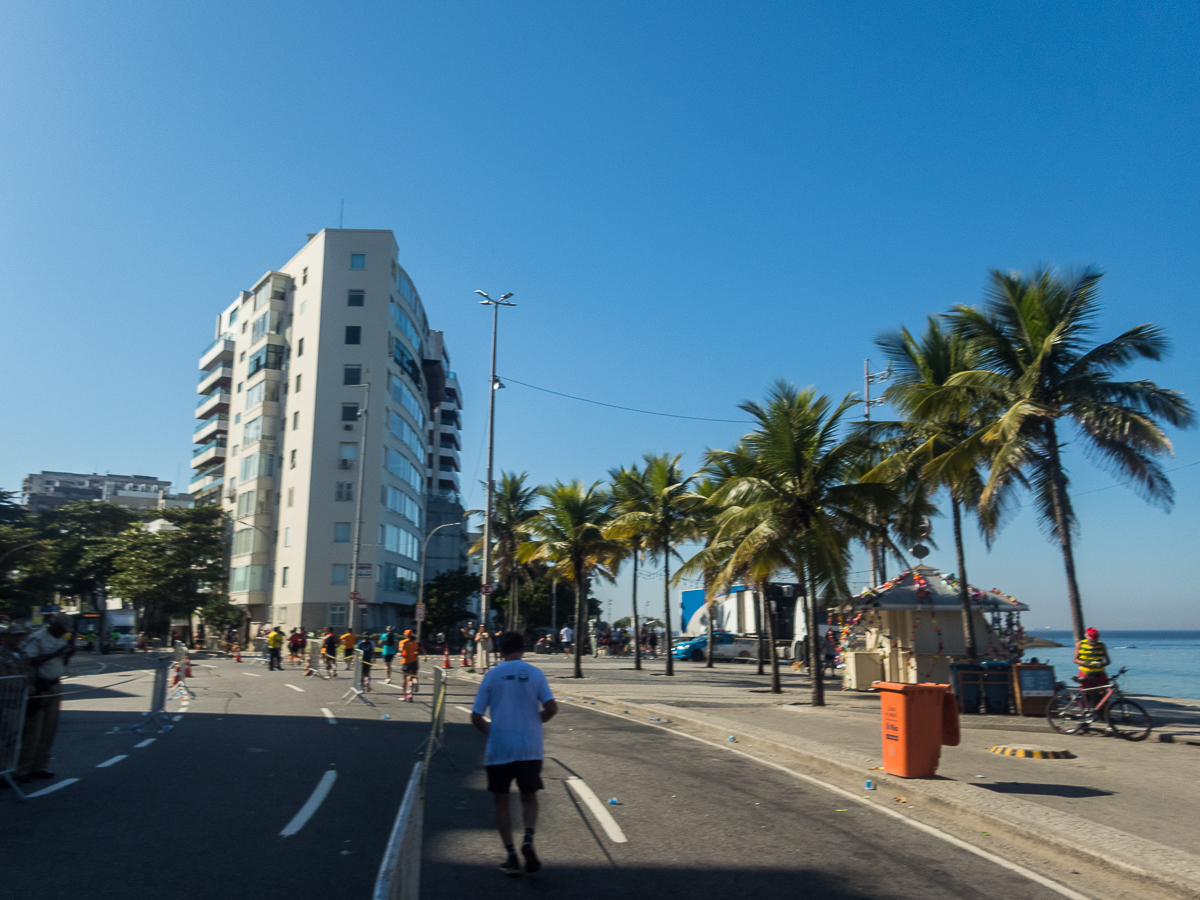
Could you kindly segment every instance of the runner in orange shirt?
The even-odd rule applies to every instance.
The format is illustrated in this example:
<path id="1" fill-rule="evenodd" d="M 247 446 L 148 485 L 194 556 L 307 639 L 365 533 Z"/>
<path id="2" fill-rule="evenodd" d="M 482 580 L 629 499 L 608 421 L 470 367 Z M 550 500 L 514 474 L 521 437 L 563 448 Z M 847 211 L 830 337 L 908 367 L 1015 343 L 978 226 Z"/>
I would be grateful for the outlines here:
<path id="1" fill-rule="evenodd" d="M 352 669 L 353 665 L 354 651 L 357 643 L 357 639 L 352 630 L 348 629 L 346 633 L 340 637 L 343 649 L 343 654 L 345 661 L 347 670 Z"/>
<path id="2" fill-rule="evenodd" d="M 413 636 L 413 632 L 410 628 L 404 632 L 404 639 L 400 645 L 399 652 L 402 661 L 403 689 L 402 699 L 413 702 L 413 694 L 417 691 L 418 683 L 418 667 L 419 645 Z"/>

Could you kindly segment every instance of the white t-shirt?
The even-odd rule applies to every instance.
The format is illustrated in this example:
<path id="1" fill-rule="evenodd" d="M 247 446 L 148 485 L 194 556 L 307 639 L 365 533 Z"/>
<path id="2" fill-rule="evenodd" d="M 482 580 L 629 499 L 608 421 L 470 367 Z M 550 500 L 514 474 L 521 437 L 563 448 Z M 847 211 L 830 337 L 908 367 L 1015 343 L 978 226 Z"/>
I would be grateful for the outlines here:
<path id="1" fill-rule="evenodd" d="M 573 635 L 572 629 L 568 626 L 564 626 L 560 633 L 560 640 L 564 643 L 571 642 Z"/>
<path id="2" fill-rule="evenodd" d="M 489 670 L 482 680 L 471 710 L 483 716 L 490 712 L 491 721 L 485 756 L 485 765 L 498 765 L 521 760 L 540 760 L 544 758 L 541 712 L 542 705 L 554 698 L 543 671 L 520 660 L 503 662 Z"/>

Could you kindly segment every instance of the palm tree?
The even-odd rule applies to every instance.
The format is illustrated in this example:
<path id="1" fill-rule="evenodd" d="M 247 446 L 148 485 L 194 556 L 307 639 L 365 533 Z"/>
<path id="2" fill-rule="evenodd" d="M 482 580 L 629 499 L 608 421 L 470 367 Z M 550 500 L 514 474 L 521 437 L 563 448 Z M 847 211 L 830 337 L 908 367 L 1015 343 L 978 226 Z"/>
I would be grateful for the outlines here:
<path id="1" fill-rule="evenodd" d="M 967 656 L 974 661 L 977 653 L 970 603 L 963 541 L 962 512 L 964 508 L 976 510 L 978 524 L 988 546 L 994 538 L 1008 491 L 998 492 L 986 508 L 979 506 L 984 483 L 979 464 L 987 464 L 986 453 L 955 454 L 957 465 L 943 465 L 944 456 L 966 442 L 989 412 L 959 390 L 959 402 L 938 402 L 938 397 L 947 398 L 946 386 L 952 375 L 976 369 L 981 361 L 978 347 L 962 335 L 945 328 L 933 317 L 928 318 L 925 331 L 918 340 L 906 328 L 882 333 L 876 340 L 894 367 L 894 383 L 883 396 L 905 416 L 904 422 L 879 423 L 880 433 L 895 436 L 891 445 L 896 452 L 864 477 L 868 480 L 879 479 L 903 482 L 910 491 L 924 493 L 924 488 L 947 488 L 950 500 L 959 584 L 959 596 Z"/>
<path id="2" fill-rule="evenodd" d="M 627 507 L 612 524 L 620 531 L 636 531 L 643 535 L 645 551 L 664 563 L 664 646 L 666 654 L 666 675 L 673 676 L 670 587 L 672 583 L 670 568 L 671 557 L 680 557 L 676 548 L 679 544 L 697 539 L 700 535 L 702 501 L 690 489 L 691 477 L 685 477 L 678 464 L 682 456 L 645 454 L 643 476 L 646 485 L 637 503 Z"/>
<path id="3" fill-rule="evenodd" d="M 576 595 L 574 677 L 582 678 L 581 652 L 586 631 L 588 586 L 593 575 L 612 581 L 611 567 L 626 549 L 623 543 L 606 535 L 605 531 L 611 519 L 611 498 L 598 481 L 587 487 L 579 480 L 568 483 L 558 482 L 552 486 L 540 488 L 538 493 L 547 503 L 525 524 L 531 539 L 522 544 L 517 553 L 519 561 L 541 560 L 554 562 L 557 568 L 566 569 L 575 583 Z"/>
<path id="4" fill-rule="evenodd" d="M 859 434 L 839 440 L 838 433 L 848 411 L 860 401 L 850 394 L 834 407 L 827 396 L 817 396 L 814 388 L 799 390 L 784 381 L 773 386 L 765 405 L 747 401 L 739 407 L 754 419 L 757 427 L 732 451 L 709 451 L 708 460 L 738 470 L 715 494 L 712 500 L 726 507 L 719 517 L 718 538 L 736 542 L 722 577 L 727 582 L 747 573 L 764 583 L 776 569 L 790 570 L 805 590 L 813 706 L 824 705 L 817 599 L 818 590 L 842 599 L 850 596 L 846 581 L 852 528 L 862 530 L 869 526 L 856 511 L 872 503 L 886 502 L 893 492 L 883 484 L 847 483 L 847 473 L 870 449 Z M 772 641 L 772 692 L 780 691 Z"/>
<path id="5" fill-rule="evenodd" d="M 495 564 L 500 572 L 504 573 L 508 589 L 507 630 L 516 630 L 519 612 L 518 601 L 520 566 L 517 556 L 517 547 L 529 537 L 525 526 L 535 513 L 533 502 L 538 493 L 538 488 L 525 486 L 529 475 L 525 472 L 518 474 L 504 471 L 494 495 L 493 504 L 492 538 L 494 542 Z M 470 550 L 471 555 L 482 552 L 482 537 Z"/>
<path id="6" fill-rule="evenodd" d="M 618 525 L 623 514 L 641 511 L 649 505 L 649 490 L 644 471 L 634 465 L 630 467 L 610 470 L 614 520 L 606 530 L 608 536 L 626 541 L 633 565 L 632 598 L 635 670 L 642 670 L 640 647 L 641 636 L 638 609 L 638 567 L 645 550 L 645 535 L 637 521 Z"/>
<path id="7" fill-rule="evenodd" d="M 1087 451 L 1114 473 L 1128 479 L 1143 498 L 1166 509 L 1173 503 L 1174 489 L 1155 457 L 1173 454 L 1172 446 L 1160 423 L 1182 428 L 1194 423 L 1194 410 L 1184 396 L 1147 380 L 1114 381 L 1112 375 L 1138 359 L 1160 360 L 1169 348 L 1165 332 L 1153 324 L 1137 325 L 1105 343 L 1090 345 L 1099 312 L 1098 285 L 1103 273 L 1090 267 L 1077 275 L 1063 275 L 1046 268 L 1029 274 L 993 270 L 982 307 L 956 306 L 947 316 L 956 331 L 974 344 L 981 360 L 977 370 L 955 374 L 946 381 L 950 388 L 966 387 L 1002 408 L 978 437 L 992 452 L 992 468 L 980 496 L 985 507 L 1010 483 L 1027 472 L 1042 521 L 1061 544 L 1075 639 L 1082 640 L 1085 628 L 1071 539 L 1078 526 L 1068 492 L 1068 478 L 1061 454 L 1060 420 L 1075 425 Z M 974 452 L 967 441 L 962 453 Z"/>

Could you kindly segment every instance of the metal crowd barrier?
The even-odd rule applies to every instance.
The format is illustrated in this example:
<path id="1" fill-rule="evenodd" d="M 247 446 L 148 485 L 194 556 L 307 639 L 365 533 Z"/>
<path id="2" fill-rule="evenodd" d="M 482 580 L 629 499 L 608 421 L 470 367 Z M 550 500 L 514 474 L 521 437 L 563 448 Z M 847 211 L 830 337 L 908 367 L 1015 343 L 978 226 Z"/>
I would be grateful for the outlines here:
<path id="1" fill-rule="evenodd" d="M 27 679 L 21 675 L 0 677 L 0 777 L 3 777 L 18 798 L 23 801 L 27 798 L 13 779 L 19 763 L 29 685 Z"/>
<path id="2" fill-rule="evenodd" d="M 197 695 L 187 686 L 187 679 L 190 675 L 190 666 L 189 651 L 187 645 L 178 641 L 175 645 L 172 663 L 175 667 L 177 687 L 175 698 L 181 697 L 186 695 L 195 700 Z"/>
<path id="3" fill-rule="evenodd" d="M 369 706 L 375 705 L 365 696 L 363 688 L 363 663 L 361 651 L 355 649 L 354 653 L 350 688 L 343 697 L 347 704 L 358 698 Z"/>
<path id="4" fill-rule="evenodd" d="M 327 678 L 324 672 L 324 662 L 322 658 L 323 639 L 307 639 L 305 653 L 306 669 L 304 674 Z"/>
<path id="5" fill-rule="evenodd" d="M 453 760 L 445 750 L 444 736 L 447 689 L 446 678 L 442 669 L 436 668 L 433 671 L 432 706 L 430 733 L 426 739 L 417 747 L 415 752 L 419 754 L 424 750 L 425 756 L 424 762 L 427 769 L 434 754 L 440 750 L 446 753 L 447 758 L 453 766 L 457 767 Z"/>
<path id="6" fill-rule="evenodd" d="M 420 875 L 423 829 L 425 763 L 418 761 L 414 766 L 381 863 L 374 889 L 373 900 L 419 900 Z"/>
<path id="7" fill-rule="evenodd" d="M 154 679 L 149 710 L 143 716 L 130 730 L 141 734 L 147 725 L 154 724 L 160 733 L 168 731 L 174 726 L 167 723 L 167 713 L 165 708 L 169 675 L 174 662 L 172 658 L 167 656 L 162 656 L 155 661 Z"/>

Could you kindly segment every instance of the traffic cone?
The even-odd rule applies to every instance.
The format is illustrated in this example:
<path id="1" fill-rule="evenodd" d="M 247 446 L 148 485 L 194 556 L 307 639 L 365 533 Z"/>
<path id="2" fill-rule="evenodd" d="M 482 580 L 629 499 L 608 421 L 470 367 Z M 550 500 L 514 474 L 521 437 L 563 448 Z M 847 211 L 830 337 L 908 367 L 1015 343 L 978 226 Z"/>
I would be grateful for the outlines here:
<path id="1" fill-rule="evenodd" d="M 450 660 L 449 651 L 448 646 L 444 652 L 444 656 L 442 668 L 445 669 L 451 669 L 452 667 Z"/>
<path id="2" fill-rule="evenodd" d="M 172 682 L 172 687 L 176 686 L 180 683 L 181 679 L 180 667 L 177 663 L 175 670 Z"/>
<path id="3" fill-rule="evenodd" d="M 235 649 L 234 660 L 235 663 L 241 663 L 242 661 L 240 647 L 235 644 L 234 651 Z"/>
<path id="4" fill-rule="evenodd" d="M 193 677 L 192 672 L 190 657 L 185 657 L 184 666 L 184 678 L 189 678 Z"/>
<path id="5" fill-rule="evenodd" d="M 465 647 L 464 647 L 462 655 L 460 662 L 460 667 L 467 667 L 467 652 Z"/>

